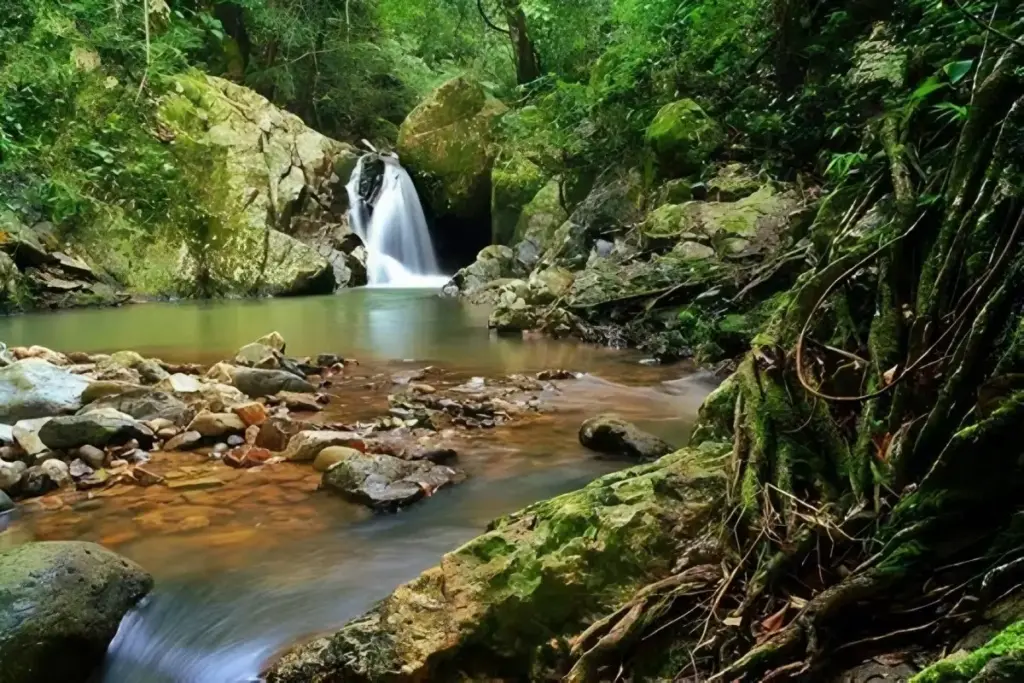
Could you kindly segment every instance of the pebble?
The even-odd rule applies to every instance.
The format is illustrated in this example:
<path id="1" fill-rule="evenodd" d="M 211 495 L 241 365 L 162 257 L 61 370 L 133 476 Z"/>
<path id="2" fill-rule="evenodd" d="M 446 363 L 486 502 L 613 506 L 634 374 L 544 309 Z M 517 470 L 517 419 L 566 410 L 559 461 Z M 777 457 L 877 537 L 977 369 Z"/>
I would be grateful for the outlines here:
<path id="1" fill-rule="evenodd" d="M 242 445 L 246 443 L 246 439 L 239 435 L 230 435 L 227 440 L 227 446 L 235 447 Z"/>

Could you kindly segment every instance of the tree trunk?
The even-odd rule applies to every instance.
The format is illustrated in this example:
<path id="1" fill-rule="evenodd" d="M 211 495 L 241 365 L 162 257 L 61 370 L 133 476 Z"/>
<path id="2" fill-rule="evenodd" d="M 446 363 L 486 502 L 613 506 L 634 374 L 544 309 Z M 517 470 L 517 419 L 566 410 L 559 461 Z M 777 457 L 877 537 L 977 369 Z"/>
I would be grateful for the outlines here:
<path id="1" fill-rule="evenodd" d="M 510 38 L 515 58 L 517 81 L 520 85 L 530 83 L 541 76 L 541 67 L 538 54 L 528 32 L 526 17 L 519 0 L 501 0 L 506 19 Z"/>

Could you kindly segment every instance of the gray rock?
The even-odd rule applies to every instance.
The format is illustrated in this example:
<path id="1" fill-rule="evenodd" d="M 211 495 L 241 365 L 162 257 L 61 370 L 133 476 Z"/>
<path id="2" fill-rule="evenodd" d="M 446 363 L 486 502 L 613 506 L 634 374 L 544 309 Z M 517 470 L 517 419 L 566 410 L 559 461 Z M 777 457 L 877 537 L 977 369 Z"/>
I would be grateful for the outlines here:
<path id="1" fill-rule="evenodd" d="M 35 497 L 43 495 L 58 488 L 58 484 L 44 471 L 40 465 L 36 465 L 28 468 L 25 472 L 21 481 L 19 490 L 21 494 L 27 497 Z"/>
<path id="2" fill-rule="evenodd" d="M 0 514 L 2 514 L 14 510 L 16 506 L 9 496 L 0 488 Z M 1 524 L 0 528 L 2 528 Z"/>
<path id="3" fill-rule="evenodd" d="M 19 461 L 15 462 L 0 461 L 0 490 L 9 493 L 15 491 L 21 483 L 27 467 L 25 463 Z"/>
<path id="4" fill-rule="evenodd" d="M 63 488 L 73 484 L 72 476 L 68 464 L 56 458 L 46 460 L 39 465 L 41 472 L 48 477 L 55 484 L 56 488 Z"/>
<path id="5" fill-rule="evenodd" d="M 126 443 L 134 439 L 142 443 L 151 443 L 154 438 L 152 431 L 129 415 L 122 413 L 111 408 L 103 408 L 90 411 L 81 415 L 56 417 L 45 423 L 39 431 L 39 439 L 51 449 L 72 449 L 87 445 L 101 447 Z"/>
<path id="6" fill-rule="evenodd" d="M 45 542 L 25 544 L 0 554 L 0 662 L 0 683 L 84 683 L 101 663 L 123 617 L 152 587 L 152 578 L 135 564 L 97 545 L 77 542 Z"/>
<path id="7" fill-rule="evenodd" d="M 76 480 L 86 477 L 94 473 L 94 469 L 81 459 L 80 458 L 72 461 L 69 466 L 69 471 L 72 478 Z"/>
<path id="8" fill-rule="evenodd" d="M 42 360 L 29 358 L 0 369 L 0 422 L 12 424 L 20 420 L 71 413 L 81 408 L 81 395 L 89 384 L 88 380 Z"/>
<path id="9" fill-rule="evenodd" d="M 34 456 L 49 449 L 39 438 L 39 432 L 43 426 L 52 418 L 46 417 L 27 420 L 21 420 L 15 424 L 12 431 L 15 439 L 19 445 L 28 455 Z"/>
<path id="10" fill-rule="evenodd" d="M 676 450 L 673 446 L 655 436 L 641 430 L 634 425 L 614 415 L 602 415 L 583 422 L 579 434 L 580 443 L 586 447 L 601 453 L 641 460 L 651 460 L 668 454 Z"/>
<path id="11" fill-rule="evenodd" d="M 290 438 L 287 447 L 281 455 L 287 460 L 295 462 L 313 462 L 322 450 L 335 446 L 353 446 L 362 443 L 361 437 L 357 434 L 351 432 L 319 430 L 317 431 L 300 431 Z"/>
<path id="12" fill-rule="evenodd" d="M 0 445 L 10 445 L 14 443 L 13 429 L 12 425 L 0 424 Z"/>
<path id="13" fill-rule="evenodd" d="M 237 389 L 251 397 L 270 396 L 283 391 L 306 393 L 315 391 L 315 386 L 291 373 L 281 370 L 270 370 L 250 368 L 236 368 L 233 373 L 233 384 Z"/>
<path id="14" fill-rule="evenodd" d="M 104 467 L 107 457 L 105 452 L 101 449 L 91 445 L 86 445 L 79 448 L 77 452 L 80 459 L 86 464 L 94 469 L 99 469 Z"/>
<path id="15" fill-rule="evenodd" d="M 186 429 L 191 432 L 196 432 L 205 437 L 220 437 L 230 434 L 244 432 L 247 426 L 239 416 L 233 413 L 214 413 L 207 411 L 201 411 L 192 421 Z"/>
<path id="16" fill-rule="evenodd" d="M 454 469 L 424 461 L 412 462 L 381 454 L 366 454 L 353 450 L 346 453 L 338 453 L 337 459 L 323 475 L 322 483 L 325 488 L 338 493 L 350 500 L 378 510 L 392 510 L 412 504 L 442 487 L 463 480 L 465 475 Z"/>
<path id="17" fill-rule="evenodd" d="M 193 431 L 186 431 L 168 440 L 164 447 L 164 451 L 174 451 L 185 450 L 197 444 L 202 440 L 202 436 L 199 432 Z"/>
<path id="18" fill-rule="evenodd" d="M 192 411 L 186 404 L 168 392 L 154 389 L 141 388 L 132 390 L 98 399 L 81 410 L 82 414 L 99 409 L 113 409 L 141 421 L 151 421 L 157 419 L 166 419 L 176 424 L 185 424 L 192 418 Z"/>

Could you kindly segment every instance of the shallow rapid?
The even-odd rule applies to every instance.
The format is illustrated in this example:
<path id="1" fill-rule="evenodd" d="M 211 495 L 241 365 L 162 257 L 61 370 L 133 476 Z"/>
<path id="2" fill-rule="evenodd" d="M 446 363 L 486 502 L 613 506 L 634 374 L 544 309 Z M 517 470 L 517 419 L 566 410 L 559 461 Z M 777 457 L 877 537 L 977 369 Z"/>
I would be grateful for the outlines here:
<path id="1" fill-rule="evenodd" d="M 29 513 L 18 524 L 39 539 L 73 538 L 100 542 L 137 561 L 155 576 L 157 590 L 124 620 L 96 683 L 231 683 L 255 680 L 274 653 L 308 636 L 338 627 L 481 531 L 495 517 L 580 486 L 627 463 L 599 459 L 578 445 L 577 429 L 584 418 L 610 409 L 670 441 L 683 442 L 711 380 L 682 367 L 665 368 L 642 366 L 636 354 L 541 338 L 513 339 L 493 337 L 486 328 L 486 312 L 426 291 L 378 289 L 346 292 L 338 296 L 313 299 L 143 305 L 116 310 L 94 310 L 0 319 L 0 337 L 10 344 L 37 343 L 63 350 L 107 351 L 128 348 L 169 360 L 207 362 L 229 356 L 245 342 L 276 328 L 288 341 L 291 356 L 330 352 L 359 359 L 368 385 L 386 398 L 393 374 L 433 364 L 460 378 L 563 368 L 588 373 L 580 379 L 561 382 L 541 396 L 548 410 L 533 420 L 471 434 L 458 458 L 471 479 L 402 513 L 378 517 L 316 489 L 317 479 L 308 467 L 286 466 L 266 472 L 244 471 L 230 487 L 177 494 L 157 487 L 52 511 Z M 355 398 L 347 409 L 357 411 L 363 401 Z"/>

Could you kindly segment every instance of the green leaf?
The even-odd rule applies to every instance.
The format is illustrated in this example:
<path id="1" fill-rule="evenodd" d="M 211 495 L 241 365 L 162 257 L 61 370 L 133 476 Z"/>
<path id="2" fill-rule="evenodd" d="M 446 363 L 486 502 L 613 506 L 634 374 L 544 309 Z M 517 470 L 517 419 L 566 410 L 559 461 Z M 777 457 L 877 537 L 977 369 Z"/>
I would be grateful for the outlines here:
<path id="1" fill-rule="evenodd" d="M 952 84 L 956 84 L 964 78 L 972 69 L 974 64 L 974 60 L 964 60 L 949 63 L 944 66 L 943 70 Z"/>
<path id="2" fill-rule="evenodd" d="M 935 76 L 931 76 L 915 89 L 911 96 L 911 100 L 922 100 L 932 93 L 943 88 L 947 87 L 948 84 L 942 82 Z"/>

